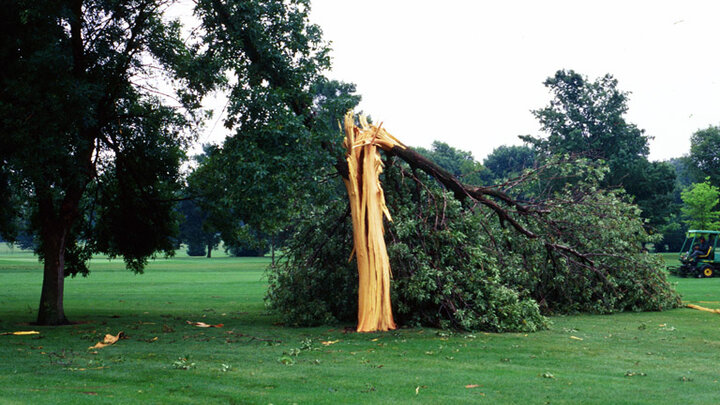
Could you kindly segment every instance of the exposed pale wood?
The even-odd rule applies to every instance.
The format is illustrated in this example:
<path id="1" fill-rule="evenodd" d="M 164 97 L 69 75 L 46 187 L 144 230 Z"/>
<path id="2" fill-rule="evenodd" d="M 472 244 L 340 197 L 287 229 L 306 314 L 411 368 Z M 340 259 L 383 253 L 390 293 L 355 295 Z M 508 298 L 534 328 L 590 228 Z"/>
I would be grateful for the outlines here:
<path id="1" fill-rule="evenodd" d="M 345 139 L 343 144 L 346 149 L 346 158 L 348 166 L 348 178 L 344 180 L 349 196 L 353 227 L 354 251 L 357 262 L 359 279 L 357 332 L 388 331 L 396 328 L 391 308 L 390 289 L 391 270 L 384 237 L 383 216 L 392 220 L 385 203 L 383 190 L 378 177 L 382 171 L 382 163 L 377 147 L 387 150 L 397 147 L 404 148 L 402 144 L 390 135 L 380 126 L 369 125 L 363 117 L 360 118 L 361 128 L 355 126 L 353 114 L 349 112 L 345 117 Z"/>

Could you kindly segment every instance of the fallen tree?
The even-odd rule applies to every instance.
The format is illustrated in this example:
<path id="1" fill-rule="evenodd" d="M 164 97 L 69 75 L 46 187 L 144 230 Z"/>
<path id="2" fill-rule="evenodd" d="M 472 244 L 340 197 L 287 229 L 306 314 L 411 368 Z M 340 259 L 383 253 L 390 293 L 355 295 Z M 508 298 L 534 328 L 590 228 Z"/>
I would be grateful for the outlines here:
<path id="1" fill-rule="evenodd" d="M 623 192 L 599 190 L 597 186 L 606 170 L 584 161 L 554 161 L 497 187 L 487 188 L 465 186 L 433 163 L 402 146 L 385 146 L 388 169 L 384 173 L 385 199 L 395 221 L 388 224 L 388 253 L 393 272 L 392 288 L 393 310 L 400 324 L 494 331 L 532 331 L 546 326 L 542 314 L 583 312 L 602 313 L 625 311 L 660 310 L 679 306 L 679 298 L 665 278 L 659 259 L 643 251 L 643 245 L 654 240 L 644 229 L 637 207 L 627 202 Z M 287 248 L 287 256 L 269 272 L 268 302 L 289 324 L 306 325 L 337 321 L 350 321 L 355 310 L 362 310 L 356 303 L 358 279 L 350 264 L 342 264 L 350 251 L 351 229 L 347 206 L 338 200 L 322 208 L 313 208 L 299 224 Z M 367 132 L 378 131 L 379 127 L 369 127 Z"/>

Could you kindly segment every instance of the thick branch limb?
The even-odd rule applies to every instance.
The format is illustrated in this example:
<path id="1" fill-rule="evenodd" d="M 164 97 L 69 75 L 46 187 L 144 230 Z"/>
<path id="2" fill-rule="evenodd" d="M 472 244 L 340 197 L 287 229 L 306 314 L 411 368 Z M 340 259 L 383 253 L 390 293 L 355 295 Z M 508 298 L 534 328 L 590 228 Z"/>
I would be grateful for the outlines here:
<path id="1" fill-rule="evenodd" d="M 399 157 L 413 168 L 421 170 L 441 183 L 444 187 L 453 192 L 456 199 L 462 201 L 468 198 L 478 202 L 492 209 L 499 217 L 501 221 L 510 223 L 517 231 L 530 238 L 538 238 L 536 234 L 527 229 L 509 215 L 508 210 L 486 197 L 490 196 L 500 200 L 507 205 L 516 209 L 520 212 L 526 214 L 532 212 L 529 208 L 519 203 L 506 194 L 499 190 L 487 187 L 476 187 L 464 185 L 454 176 L 447 171 L 414 150 L 410 148 L 405 148 L 396 146 L 386 151 L 390 155 Z M 335 166 L 339 173 L 346 179 L 348 174 L 347 162 L 338 159 Z"/>
<path id="2" fill-rule="evenodd" d="M 530 238 L 537 238 L 537 235 L 523 226 L 517 221 L 510 216 L 508 210 L 502 207 L 498 203 L 487 198 L 489 196 L 498 199 L 508 206 L 518 210 L 523 213 L 529 213 L 530 209 L 499 190 L 487 187 L 476 187 L 464 185 L 454 176 L 436 164 L 410 148 L 404 148 L 396 146 L 385 152 L 398 157 L 410 165 L 411 167 L 419 169 L 437 180 L 445 187 L 452 192 L 458 200 L 462 201 L 469 198 L 482 204 L 493 210 L 499 217 L 501 221 L 509 223 L 519 232 Z"/>
<path id="3" fill-rule="evenodd" d="M 511 216 L 511 209 L 515 209 L 520 215 L 542 215 L 548 211 L 527 207 L 500 190 L 489 187 L 474 187 L 463 184 L 454 176 L 433 162 L 411 149 L 396 146 L 385 152 L 400 158 L 414 168 L 419 169 L 434 178 L 454 194 L 457 199 L 461 201 L 469 198 L 486 206 L 495 212 L 502 222 L 507 222 L 517 231 L 529 238 L 536 239 L 541 236 L 528 229 Z M 593 266 L 594 262 L 584 254 L 568 246 L 544 241 L 545 246 L 550 249 L 566 252 Z M 497 199 L 508 207 L 502 206 L 491 198 Z"/>

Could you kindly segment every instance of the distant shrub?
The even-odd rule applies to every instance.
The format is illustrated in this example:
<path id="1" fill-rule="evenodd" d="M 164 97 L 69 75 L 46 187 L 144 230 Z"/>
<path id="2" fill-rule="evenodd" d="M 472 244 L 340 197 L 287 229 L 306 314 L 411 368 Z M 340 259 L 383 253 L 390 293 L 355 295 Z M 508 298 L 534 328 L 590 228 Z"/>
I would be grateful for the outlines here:
<path id="1" fill-rule="evenodd" d="M 189 257 L 190 256 L 205 256 L 207 253 L 207 248 L 204 244 L 200 243 L 190 243 L 187 245 L 187 249 L 186 251 Z"/>
<path id="2" fill-rule="evenodd" d="M 232 256 L 239 257 L 260 257 L 264 255 L 270 251 L 265 245 L 259 246 L 237 245 L 231 245 L 226 247 L 227 252 Z"/>

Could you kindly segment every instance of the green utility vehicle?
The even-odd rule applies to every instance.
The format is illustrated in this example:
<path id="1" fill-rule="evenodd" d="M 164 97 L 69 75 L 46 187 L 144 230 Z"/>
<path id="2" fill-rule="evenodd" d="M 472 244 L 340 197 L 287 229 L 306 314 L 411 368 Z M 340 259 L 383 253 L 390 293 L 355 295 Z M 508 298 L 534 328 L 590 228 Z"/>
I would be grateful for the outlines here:
<path id="1" fill-rule="evenodd" d="M 681 277 L 693 277 L 702 278 L 707 277 L 720 276 L 720 260 L 720 255 L 716 256 L 715 252 L 720 246 L 720 231 L 700 230 L 689 230 L 682 248 L 679 259 L 681 266 L 669 267 L 670 272 Z"/>

